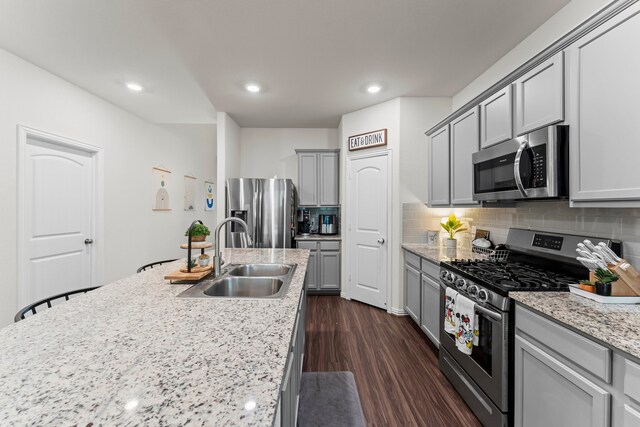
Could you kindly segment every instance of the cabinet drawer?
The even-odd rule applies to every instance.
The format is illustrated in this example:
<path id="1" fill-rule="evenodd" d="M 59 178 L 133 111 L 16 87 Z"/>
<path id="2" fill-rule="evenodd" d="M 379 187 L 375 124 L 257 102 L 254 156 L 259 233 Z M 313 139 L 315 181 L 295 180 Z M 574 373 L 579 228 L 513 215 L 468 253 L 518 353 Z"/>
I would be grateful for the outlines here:
<path id="1" fill-rule="evenodd" d="M 439 264 L 437 264 L 428 260 L 422 259 L 422 268 L 421 266 L 422 273 L 428 275 L 433 280 L 439 283 L 439 274 L 440 268 Z"/>
<path id="2" fill-rule="evenodd" d="M 320 250 L 340 250 L 340 242 L 338 241 L 321 241 L 320 244 Z"/>
<path id="3" fill-rule="evenodd" d="M 298 241 L 297 243 L 297 247 L 300 249 L 304 249 L 317 250 L 317 242 L 315 241 L 308 241 L 310 242 L 304 241 Z"/>
<path id="4" fill-rule="evenodd" d="M 626 359 L 625 363 L 624 386 L 624 393 L 630 398 L 640 403 L 640 365 L 637 364 Z"/>
<path id="5" fill-rule="evenodd" d="M 612 359 L 611 350 L 592 341 L 558 324 L 532 312 L 518 304 L 516 311 L 516 332 L 521 331 L 529 335 L 578 366 L 583 368 L 597 377 L 609 383 L 611 382 L 611 369 Z"/>
<path id="6" fill-rule="evenodd" d="M 414 267 L 419 270 L 421 269 L 421 258 L 418 256 L 405 250 L 405 263 L 406 263 Z"/>

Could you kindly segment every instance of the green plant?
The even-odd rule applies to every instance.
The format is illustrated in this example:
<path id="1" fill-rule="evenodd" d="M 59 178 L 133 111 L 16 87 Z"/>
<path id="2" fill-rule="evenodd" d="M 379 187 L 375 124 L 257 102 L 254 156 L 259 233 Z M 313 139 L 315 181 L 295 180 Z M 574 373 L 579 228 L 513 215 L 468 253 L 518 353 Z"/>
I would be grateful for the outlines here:
<path id="1" fill-rule="evenodd" d="M 192 258 L 190 264 L 189 264 L 191 268 L 196 267 L 198 263 L 196 258 Z"/>
<path id="2" fill-rule="evenodd" d="M 463 223 L 459 221 L 455 214 L 451 214 L 448 219 L 445 223 L 440 223 L 443 229 L 449 233 L 449 238 L 454 239 L 456 233 L 468 230 L 465 228 L 461 228 L 463 227 Z"/>
<path id="3" fill-rule="evenodd" d="M 201 235 L 208 236 L 210 235 L 210 231 L 208 227 L 202 224 L 195 224 L 192 229 L 192 236 L 197 236 Z M 185 237 L 189 235 L 189 229 L 187 229 L 185 233 Z"/>
<path id="4" fill-rule="evenodd" d="M 584 285 L 594 286 L 594 284 L 589 280 L 581 280 L 580 283 Z"/>
<path id="5" fill-rule="evenodd" d="M 609 270 L 608 269 L 598 268 L 594 273 L 599 282 L 601 282 L 605 284 L 614 282 L 618 280 L 619 276 L 613 273 Z"/>

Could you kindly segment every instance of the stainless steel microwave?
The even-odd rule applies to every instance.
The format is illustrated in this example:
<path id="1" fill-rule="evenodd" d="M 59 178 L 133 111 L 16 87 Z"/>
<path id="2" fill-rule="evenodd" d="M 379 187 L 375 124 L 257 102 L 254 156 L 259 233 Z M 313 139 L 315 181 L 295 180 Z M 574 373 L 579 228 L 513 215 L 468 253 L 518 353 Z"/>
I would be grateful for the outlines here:
<path id="1" fill-rule="evenodd" d="M 569 162 L 568 155 L 568 126 L 557 125 L 544 128 L 525 135 L 482 150 L 472 155 L 473 171 L 473 199 L 479 201 L 496 201 L 568 197 L 568 189 Z"/>

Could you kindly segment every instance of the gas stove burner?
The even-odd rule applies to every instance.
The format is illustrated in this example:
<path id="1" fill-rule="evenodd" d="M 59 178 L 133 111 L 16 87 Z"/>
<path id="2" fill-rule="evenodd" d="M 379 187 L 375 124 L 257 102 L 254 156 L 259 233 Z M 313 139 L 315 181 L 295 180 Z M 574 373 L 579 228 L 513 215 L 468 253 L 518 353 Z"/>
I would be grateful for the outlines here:
<path id="1" fill-rule="evenodd" d="M 534 266 L 514 261 L 504 261 L 500 262 L 481 260 L 471 260 L 463 259 L 443 263 L 447 269 L 463 275 L 479 284 L 499 289 L 504 292 L 515 291 L 567 291 L 570 283 L 577 282 L 573 278 Z"/>

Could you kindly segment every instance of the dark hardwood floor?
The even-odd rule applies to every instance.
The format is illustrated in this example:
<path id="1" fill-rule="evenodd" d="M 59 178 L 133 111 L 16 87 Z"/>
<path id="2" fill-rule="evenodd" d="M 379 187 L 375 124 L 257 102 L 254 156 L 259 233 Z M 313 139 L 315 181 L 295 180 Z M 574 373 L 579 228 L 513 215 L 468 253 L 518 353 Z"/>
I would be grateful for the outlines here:
<path id="1" fill-rule="evenodd" d="M 346 300 L 336 296 L 310 296 L 308 300 L 307 337 L 304 371 L 350 371 L 354 374 L 366 421 L 369 426 L 429 426 L 440 427 L 477 426 L 481 425 L 438 368 L 437 350 L 409 317 L 399 317 L 391 315 L 382 310 L 358 302 Z"/>

